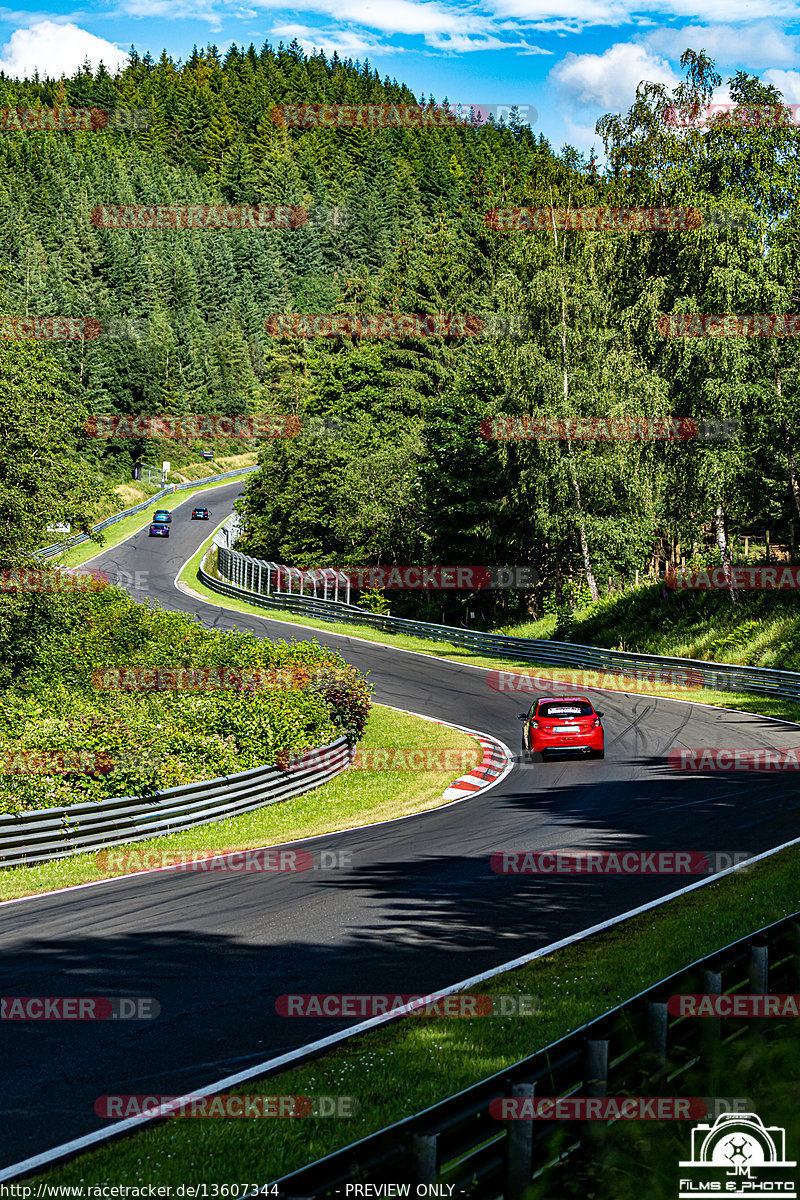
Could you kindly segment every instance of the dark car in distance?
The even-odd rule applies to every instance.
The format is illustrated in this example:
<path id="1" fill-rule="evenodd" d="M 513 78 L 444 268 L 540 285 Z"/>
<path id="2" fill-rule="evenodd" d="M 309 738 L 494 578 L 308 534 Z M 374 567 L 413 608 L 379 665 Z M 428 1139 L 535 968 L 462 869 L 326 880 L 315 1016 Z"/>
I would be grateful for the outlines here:
<path id="1" fill-rule="evenodd" d="M 191 513 L 191 519 L 194 520 L 198 519 L 207 520 L 210 518 L 210 511 L 204 507 L 194 507 Z"/>

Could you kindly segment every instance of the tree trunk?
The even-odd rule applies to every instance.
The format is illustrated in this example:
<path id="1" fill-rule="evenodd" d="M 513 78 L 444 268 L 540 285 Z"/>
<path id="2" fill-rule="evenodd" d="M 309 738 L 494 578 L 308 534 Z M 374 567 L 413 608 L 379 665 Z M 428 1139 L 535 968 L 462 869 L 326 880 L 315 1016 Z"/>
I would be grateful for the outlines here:
<path id="1" fill-rule="evenodd" d="M 592 601 L 596 602 L 599 598 L 587 536 L 580 490 L 575 467 L 574 454 L 571 441 L 566 439 L 568 469 L 577 508 L 577 521 L 585 574 Z M 563 397 L 566 409 L 568 398 L 568 363 L 566 333 L 566 313 L 565 290 L 562 276 L 560 287 L 561 299 L 561 340 L 563 387 Z M 553 232 L 557 247 L 557 234 L 554 226 Z"/>
<path id="2" fill-rule="evenodd" d="M 732 566 L 725 526 L 725 514 L 723 505 L 720 499 L 717 504 L 714 519 L 714 525 L 717 544 L 720 552 L 721 562 L 731 599 L 736 602 L 737 598 L 732 579 Z"/>
<path id="3" fill-rule="evenodd" d="M 790 484 L 793 498 L 798 515 L 800 517 L 800 479 L 798 472 L 792 436 L 787 421 L 782 419 L 781 426 L 787 457 Z"/>
<path id="4" fill-rule="evenodd" d="M 595 579 L 586 531 L 580 491 L 574 465 L 574 454 L 571 443 L 567 440 L 567 455 L 569 472 L 577 508 L 577 521 L 585 573 L 592 601 L 598 601 L 599 593 Z"/>

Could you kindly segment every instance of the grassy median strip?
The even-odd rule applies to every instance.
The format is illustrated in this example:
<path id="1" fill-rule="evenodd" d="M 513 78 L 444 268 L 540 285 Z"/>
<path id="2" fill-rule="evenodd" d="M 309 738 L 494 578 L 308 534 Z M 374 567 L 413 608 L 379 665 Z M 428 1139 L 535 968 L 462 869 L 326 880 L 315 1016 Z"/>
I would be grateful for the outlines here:
<path id="1" fill-rule="evenodd" d="M 360 1107 L 357 1116 L 273 1120 L 265 1127 L 262 1120 L 168 1118 L 36 1177 L 61 1184 L 117 1184 L 135 1179 L 161 1185 L 198 1182 L 233 1183 L 244 1180 L 264 1184 L 438 1101 L 506 1067 L 557 1039 L 688 963 L 756 929 L 800 909 L 800 850 L 792 848 L 615 928 L 491 980 L 472 992 L 536 996 L 539 1010 L 534 1016 L 497 1016 L 453 1019 L 409 1016 L 385 1028 L 371 1031 L 303 1066 L 231 1090 L 242 1095 L 352 1097 Z M 531 904 L 547 899 L 549 880 L 519 876 L 521 896 L 529 889 Z M 318 1036 L 314 1019 L 296 1018 L 286 1036 L 309 1042 Z M 445 897 L 434 924 L 447 926 Z M 413 977 L 408 979 L 407 994 L 415 993 Z M 688 881 L 676 877 L 676 888 Z"/>
<path id="2" fill-rule="evenodd" d="M 401 763 L 404 750 L 421 750 L 431 754 L 430 761 L 438 767 L 437 751 L 453 751 L 443 755 L 447 770 L 348 769 L 332 781 L 299 796 L 214 823 L 128 845 L 130 859 L 111 851 L 108 865 L 93 853 L 83 853 L 40 865 L 0 869 L 0 900 L 6 900 L 128 873 L 138 867 L 123 864 L 129 861 L 158 865 L 158 856 L 187 851 L 239 850 L 275 844 L 382 821 L 434 808 L 445 803 L 441 794 L 453 780 L 481 761 L 482 751 L 476 740 L 458 731 L 380 706 L 372 707 L 364 737 L 357 745 L 360 751 L 396 748 Z"/>
<path id="3" fill-rule="evenodd" d="M 256 614 L 263 618 L 298 626 L 301 638 L 303 626 L 364 641 L 423 653 L 450 661 L 499 670 L 512 670 L 550 680 L 557 680 L 576 690 L 598 687 L 618 691 L 715 706 L 793 721 L 800 721 L 800 705 L 781 699 L 743 692 L 725 692 L 704 688 L 669 686 L 660 682 L 630 681 L 627 689 L 616 675 L 577 668 L 562 668 L 528 662 L 520 659 L 490 656 L 455 646 L 443 638 L 442 642 L 401 634 L 387 633 L 367 626 L 330 622 L 307 617 L 285 610 L 258 607 L 211 590 L 197 578 L 198 567 L 210 543 L 210 538 L 187 563 L 179 579 L 201 599 L 233 611 Z M 525 707 L 532 691 L 519 690 L 520 703 Z M 532 689 L 543 691 L 533 682 Z"/>

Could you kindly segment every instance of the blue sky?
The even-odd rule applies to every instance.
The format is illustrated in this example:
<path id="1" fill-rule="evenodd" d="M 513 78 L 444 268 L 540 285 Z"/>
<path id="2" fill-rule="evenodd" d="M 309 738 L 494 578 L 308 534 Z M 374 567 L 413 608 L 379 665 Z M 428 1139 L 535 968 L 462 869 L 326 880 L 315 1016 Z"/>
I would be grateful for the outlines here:
<path id="1" fill-rule="evenodd" d="M 534 128 L 544 133 L 557 150 L 567 142 L 586 152 L 601 145 L 593 124 L 605 112 L 625 112 L 634 99 L 637 84 L 645 78 L 674 86 L 680 78 L 680 56 L 687 46 L 709 52 L 724 80 L 741 68 L 779 87 L 788 103 L 800 103 L 800 38 L 794 30 L 800 19 L 796 4 L 783 0 L 646 0 L 639 7 L 634 0 L 487 0 L 483 3 L 457 4 L 442 0 L 298 0 L 290 9 L 277 0 L 125 0 L 91 9 L 46 2 L 26 10 L 0 7 L 0 69 L 15 77 L 38 70 L 51 75 L 69 74 L 87 57 L 113 68 L 123 61 L 130 45 L 157 58 L 164 49 L 177 61 L 213 41 L 223 53 L 229 46 L 299 41 L 308 53 L 318 49 L 369 62 L 379 73 L 406 83 L 417 93 L 462 103 L 515 104 L 535 109 Z M 717 99 L 727 98 L 724 86 Z"/>

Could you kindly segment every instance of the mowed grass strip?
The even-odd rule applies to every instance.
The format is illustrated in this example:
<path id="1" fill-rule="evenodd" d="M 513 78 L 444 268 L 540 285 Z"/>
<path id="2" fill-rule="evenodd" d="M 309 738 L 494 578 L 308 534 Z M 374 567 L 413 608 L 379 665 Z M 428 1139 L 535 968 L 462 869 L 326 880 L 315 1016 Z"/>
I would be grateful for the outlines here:
<path id="1" fill-rule="evenodd" d="M 360 1107 L 356 1117 L 287 1119 L 175 1118 L 157 1120 L 137 1132 L 35 1176 L 60 1185 L 121 1184 L 134 1179 L 152 1184 L 270 1182 L 504 1069 L 596 1017 L 672 972 L 756 929 L 800 910 L 800 851 L 792 847 L 763 862 L 671 901 L 666 906 L 481 984 L 473 993 L 537 996 L 540 1011 L 529 1017 L 437 1018 L 411 1015 L 383 1028 L 370 1031 L 300 1067 L 231 1089 L 232 1095 L 352 1097 Z M 531 905 L 545 900 L 554 882 L 520 876 L 520 894 L 529 893 Z M 299 1043 L 316 1039 L 315 1020 L 294 1018 L 301 1031 L 287 1030 Z M 444 900 L 429 931 L 431 938 L 447 927 L 448 917 Z M 357 932 L 353 939 L 353 954 L 359 954 Z"/>
<path id="2" fill-rule="evenodd" d="M 0 870 L 0 901 L 130 873 L 139 863 L 157 865 L 159 857 L 182 851 L 240 850 L 277 844 L 408 815 L 445 804 L 442 794 L 449 784 L 481 761 L 483 752 L 476 740 L 459 731 L 381 706 L 373 706 L 358 751 L 397 750 L 386 759 L 403 764 L 406 751 L 423 751 L 417 758 L 437 766 L 442 759 L 448 769 L 371 769 L 349 768 L 330 782 L 294 798 L 185 831 L 128 844 L 127 856 L 115 852 L 83 853 L 49 863 Z M 364 764 L 371 766 L 368 752 Z"/>
<path id="3" fill-rule="evenodd" d="M 619 676 L 580 668 L 562 668 L 529 662 L 511 657 L 497 657 L 471 651 L 446 641 L 435 641 L 403 634 L 391 634 L 366 626 L 325 621 L 299 615 L 287 610 L 263 608 L 214 592 L 197 578 L 198 567 L 210 543 L 209 538 L 182 570 L 179 580 L 199 598 L 226 609 L 259 615 L 264 619 L 314 629 L 364 641 L 423 653 L 449 661 L 504 671 L 513 670 L 532 677 L 528 684 L 523 680 L 518 688 L 521 707 L 527 707 L 531 695 L 543 691 L 536 679 L 562 682 L 573 691 L 582 691 L 593 687 L 719 707 L 792 721 L 800 721 L 800 706 L 787 700 L 744 692 L 726 692 L 705 688 L 670 686 L 666 683 L 628 680 L 627 688 Z"/>

